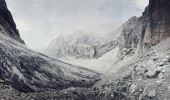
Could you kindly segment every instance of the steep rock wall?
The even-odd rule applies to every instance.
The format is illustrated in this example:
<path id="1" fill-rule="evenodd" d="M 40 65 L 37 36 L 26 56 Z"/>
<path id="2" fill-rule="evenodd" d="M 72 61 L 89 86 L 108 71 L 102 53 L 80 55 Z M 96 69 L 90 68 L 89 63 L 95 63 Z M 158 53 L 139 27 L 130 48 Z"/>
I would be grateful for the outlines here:
<path id="1" fill-rule="evenodd" d="M 147 31 L 150 31 L 150 33 L 146 40 L 150 40 L 148 41 L 144 41 L 145 43 L 150 44 L 155 44 L 168 37 L 170 37 L 170 17 L 169 19 L 170 13 L 170 1 L 168 0 L 150 0 L 149 3 L 149 15 L 150 25 L 149 23 L 150 29 Z"/>
<path id="2" fill-rule="evenodd" d="M 2 34 L 7 35 L 11 38 L 16 40 L 17 41 L 21 43 L 25 43 L 24 42 L 20 37 L 19 32 L 16 27 L 16 25 L 10 12 L 7 7 L 5 0 L 0 0 L 0 29 L 2 33 Z"/>
<path id="3" fill-rule="evenodd" d="M 140 41 L 140 45 L 147 47 L 151 47 L 152 46 L 169 37 L 170 37 L 170 18 L 169 20 L 170 12 L 170 1 L 166 0 L 150 0 L 149 2 L 149 6 L 147 7 L 146 8 L 141 17 L 138 18 L 134 17 L 130 18 L 126 23 L 122 25 L 122 29 L 120 37 L 118 40 L 120 45 L 121 49 L 126 48 L 134 48 Z"/>

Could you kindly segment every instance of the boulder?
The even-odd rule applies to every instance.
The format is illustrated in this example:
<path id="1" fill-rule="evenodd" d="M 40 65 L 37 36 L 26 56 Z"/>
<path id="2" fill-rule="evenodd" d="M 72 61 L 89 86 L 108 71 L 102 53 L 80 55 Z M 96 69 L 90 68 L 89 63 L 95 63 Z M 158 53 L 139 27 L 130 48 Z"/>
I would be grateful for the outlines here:
<path id="1" fill-rule="evenodd" d="M 160 72 L 161 71 L 155 70 L 151 71 L 149 71 L 146 73 L 146 77 L 149 78 L 154 78 L 158 76 Z"/>
<path id="2" fill-rule="evenodd" d="M 156 95 L 156 90 L 154 89 L 150 89 L 149 91 L 148 89 L 147 96 L 147 97 L 152 98 L 154 98 Z"/>
<path id="3" fill-rule="evenodd" d="M 132 84 L 129 89 L 129 93 L 132 94 L 134 94 L 137 88 L 137 84 Z"/>

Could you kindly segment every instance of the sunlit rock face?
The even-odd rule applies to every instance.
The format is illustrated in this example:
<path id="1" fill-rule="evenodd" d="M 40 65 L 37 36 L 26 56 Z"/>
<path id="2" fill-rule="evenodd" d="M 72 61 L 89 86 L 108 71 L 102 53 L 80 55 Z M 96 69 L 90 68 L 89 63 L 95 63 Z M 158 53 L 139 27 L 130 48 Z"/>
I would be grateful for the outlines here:
<path id="1" fill-rule="evenodd" d="M 19 42 L 21 43 L 25 43 L 24 42 L 20 37 L 19 33 L 16 27 L 16 25 L 10 12 L 7 7 L 5 0 L 0 0 L 0 30 L 3 32 L 1 33 L 7 35 L 13 39 L 14 39 Z"/>

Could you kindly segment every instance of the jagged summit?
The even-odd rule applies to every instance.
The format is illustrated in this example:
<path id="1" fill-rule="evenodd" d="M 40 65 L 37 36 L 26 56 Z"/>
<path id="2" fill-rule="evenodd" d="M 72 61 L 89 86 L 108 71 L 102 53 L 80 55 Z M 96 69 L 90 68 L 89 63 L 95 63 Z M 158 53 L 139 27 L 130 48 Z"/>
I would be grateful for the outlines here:
<path id="1" fill-rule="evenodd" d="M 63 35 L 58 37 L 51 42 L 48 46 L 45 51 L 45 54 L 49 55 L 51 57 L 58 58 L 67 57 L 84 58 L 89 58 L 89 59 L 101 57 L 104 54 L 109 51 L 116 46 L 116 42 L 114 41 L 109 41 L 104 38 L 100 38 L 92 35 L 90 33 L 80 32 L 76 32 L 69 35 L 63 36 Z"/>

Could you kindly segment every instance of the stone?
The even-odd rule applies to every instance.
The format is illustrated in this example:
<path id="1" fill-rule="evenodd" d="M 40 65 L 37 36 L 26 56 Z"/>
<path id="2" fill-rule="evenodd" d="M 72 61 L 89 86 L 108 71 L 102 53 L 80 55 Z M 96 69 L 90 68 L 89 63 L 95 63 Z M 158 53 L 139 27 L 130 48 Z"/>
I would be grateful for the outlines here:
<path id="1" fill-rule="evenodd" d="M 168 91 L 170 91 L 170 86 L 168 86 Z"/>
<path id="2" fill-rule="evenodd" d="M 132 84 L 129 89 L 130 94 L 134 94 L 137 88 L 137 84 Z"/>
<path id="3" fill-rule="evenodd" d="M 149 91 L 148 89 L 147 96 L 147 97 L 152 98 L 154 98 L 156 95 L 156 90 L 154 89 L 150 89 Z"/>
<path id="4" fill-rule="evenodd" d="M 163 68 L 164 67 L 159 67 L 161 66 L 157 67 L 157 69 L 155 70 L 162 72 Z"/>
<path id="5" fill-rule="evenodd" d="M 170 62 L 170 56 L 168 55 L 164 58 L 167 59 L 168 62 Z"/>
<path id="6" fill-rule="evenodd" d="M 164 66 L 165 64 L 165 62 L 163 61 L 158 64 L 160 66 Z"/>
<path id="7" fill-rule="evenodd" d="M 162 71 L 162 73 L 165 73 L 166 72 L 164 68 Z"/>
<path id="8" fill-rule="evenodd" d="M 161 71 L 154 70 L 153 71 L 149 71 L 146 73 L 146 77 L 149 78 L 154 78 L 158 76 L 160 72 Z"/>
<path id="9" fill-rule="evenodd" d="M 141 88 L 139 88 L 139 92 L 142 92 L 144 90 Z"/>
<path id="10" fill-rule="evenodd" d="M 3 83 L 5 83 L 5 81 L 0 79 L 0 84 Z"/>
<path id="11" fill-rule="evenodd" d="M 158 79 L 156 81 L 157 85 L 158 85 L 162 84 L 162 80 Z"/>
<path id="12" fill-rule="evenodd" d="M 164 78 L 163 73 L 160 73 L 158 76 L 159 79 L 163 79 Z"/>
<path id="13" fill-rule="evenodd" d="M 164 62 L 164 64 L 165 64 L 170 61 L 169 60 L 169 59 L 164 58 L 163 60 L 162 58 L 162 62 Z"/>

